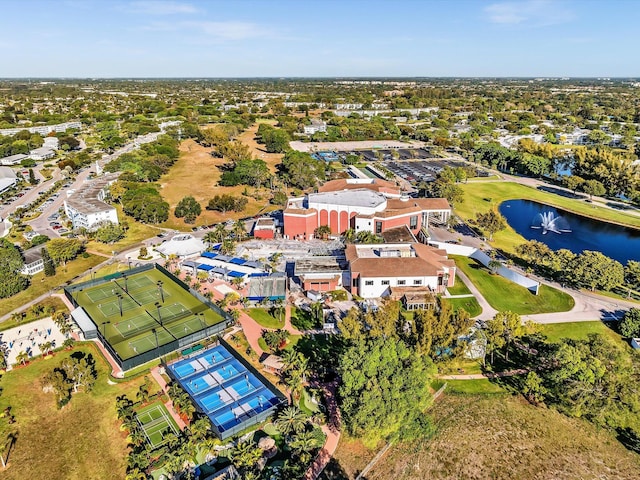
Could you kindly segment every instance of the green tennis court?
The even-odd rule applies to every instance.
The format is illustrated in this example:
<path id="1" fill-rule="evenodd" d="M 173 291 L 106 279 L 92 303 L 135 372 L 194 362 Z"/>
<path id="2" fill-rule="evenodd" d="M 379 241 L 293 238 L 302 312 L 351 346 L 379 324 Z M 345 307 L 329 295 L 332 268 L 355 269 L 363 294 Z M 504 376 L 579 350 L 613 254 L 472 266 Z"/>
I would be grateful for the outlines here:
<path id="1" fill-rule="evenodd" d="M 111 346 L 121 361 L 127 360 L 163 346 L 212 326 L 223 323 L 225 319 L 220 313 L 199 300 L 177 282 L 174 277 L 156 268 L 138 271 L 113 278 L 97 279 L 97 285 L 86 287 L 81 285 L 79 289 L 70 291 L 73 298 L 87 313 L 103 337 Z"/>
<path id="2" fill-rule="evenodd" d="M 136 418 L 148 442 L 153 449 L 157 448 L 165 442 L 165 438 L 170 432 L 176 435 L 179 433 L 179 429 L 173 418 L 169 414 L 165 406 L 158 401 L 144 408 L 136 413 Z"/>
<path id="3" fill-rule="evenodd" d="M 123 317 L 125 312 L 138 308 L 138 304 L 136 304 L 130 297 L 123 296 L 121 300 L 117 299 L 112 300 L 98 304 L 98 307 L 104 316 L 109 317 L 117 315 L 120 315 L 120 301 L 122 305 L 122 311 Z"/>
<path id="4" fill-rule="evenodd" d="M 154 287 L 150 289 L 147 288 L 133 291 L 130 291 L 131 296 L 141 304 L 144 305 L 150 304 L 154 304 L 157 302 L 163 303 L 162 302 L 167 300 L 172 295 L 167 291 L 163 290 L 161 294 L 158 288 Z"/>
<path id="5" fill-rule="evenodd" d="M 155 328 L 160 324 L 152 317 L 145 313 L 114 324 L 114 328 L 125 338 L 134 336 L 143 331 L 147 331 L 151 328 Z"/>

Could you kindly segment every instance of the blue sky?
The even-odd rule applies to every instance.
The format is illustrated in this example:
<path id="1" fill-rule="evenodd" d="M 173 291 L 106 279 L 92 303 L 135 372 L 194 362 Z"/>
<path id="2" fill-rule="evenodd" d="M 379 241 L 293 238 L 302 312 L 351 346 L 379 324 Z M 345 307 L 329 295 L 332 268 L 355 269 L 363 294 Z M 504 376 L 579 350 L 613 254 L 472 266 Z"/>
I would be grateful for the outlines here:
<path id="1" fill-rule="evenodd" d="M 516 0 L 510 1 L 456 0 L 255 0 L 199 1 L 121 0 L 2 0 L 0 4 L 0 77 L 246 77 L 319 76 L 640 76 L 640 36 L 636 30 L 640 14 L 640 2 L 632 0 Z"/>

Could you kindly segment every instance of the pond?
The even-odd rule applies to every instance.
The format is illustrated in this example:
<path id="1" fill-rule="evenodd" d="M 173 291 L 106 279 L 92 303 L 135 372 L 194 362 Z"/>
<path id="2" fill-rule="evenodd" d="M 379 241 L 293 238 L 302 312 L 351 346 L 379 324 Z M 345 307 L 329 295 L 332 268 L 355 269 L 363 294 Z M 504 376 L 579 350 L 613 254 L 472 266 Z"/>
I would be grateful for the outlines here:
<path id="1" fill-rule="evenodd" d="M 500 205 L 499 210 L 513 229 L 519 234 L 528 240 L 537 240 L 544 243 L 554 250 L 565 248 L 575 253 L 580 253 L 584 250 L 600 251 L 605 255 L 624 264 L 629 260 L 640 260 L 640 230 L 625 227 L 584 217 L 540 203 L 528 200 L 507 200 Z M 541 214 L 545 214 L 549 212 L 564 218 L 568 224 L 569 233 L 556 233 L 539 228 L 531 228 L 534 221 Z"/>

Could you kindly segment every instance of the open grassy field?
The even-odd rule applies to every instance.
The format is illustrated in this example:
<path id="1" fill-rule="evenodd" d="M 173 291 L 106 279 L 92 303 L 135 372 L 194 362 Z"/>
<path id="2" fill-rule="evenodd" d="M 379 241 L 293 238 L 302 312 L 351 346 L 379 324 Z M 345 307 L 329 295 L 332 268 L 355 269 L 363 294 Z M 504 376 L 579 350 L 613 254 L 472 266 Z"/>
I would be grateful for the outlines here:
<path id="1" fill-rule="evenodd" d="M 589 334 L 596 333 L 604 336 L 616 343 L 620 342 L 627 345 L 622 336 L 604 323 L 600 321 L 594 321 L 590 322 L 576 322 L 552 324 L 545 324 L 539 326 L 541 333 L 545 335 L 550 342 L 556 342 L 564 338 L 575 339 L 577 340 L 586 339 Z"/>
<path id="2" fill-rule="evenodd" d="M 112 256 L 112 252 L 120 252 L 126 250 L 143 241 L 160 233 L 162 230 L 156 227 L 138 222 L 131 217 L 126 216 L 123 212 L 121 206 L 116 204 L 115 206 L 118 211 L 118 217 L 123 220 L 125 217 L 129 227 L 128 228 L 125 238 L 112 244 L 105 244 L 94 240 L 87 243 L 87 250 L 93 251 Z"/>
<path id="3" fill-rule="evenodd" d="M 255 307 L 257 308 L 250 308 L 246 310 L 246 313 L 261 326 L 266 328 L 275 329 L 284 328 L 284 311 L 283 311 L 281 320 L 272 316 L 268 311 L 263 308 Z"/>
<path id="4" fill-rule="evenodd" d="M 520 398 L 503 395 L 464 395 L 446 393 L 431 409 L 437 429 L 433 439 L 394 445 L 367 476 L 367 480 L 465 479 L 636 479 L 640 466 L 640 456 L 625 449 L 610 433 L 600 430 L 584 421 L 567 418 L 554 410 L 531 406 Z M 337 454 L 343 466 L 352 460 L 340 456 L 340 446 Z M 352 462 L 359 466 L 363 463 L 357 456 Z"/>
<path id="5" fill-rule="evenodd" d="M 550 193 L 541 191 L 534 188 L 511 182 L 479 182 L 460 185 L 464 192 L 464 201 L 455 208 L 456 213 L 465 219 L 474 219 L 478 213 L 483 213 L 497 207 L 501 202 L 511 199 L 529 199 L 564 209 L 580 215 L 630 226 L 640 228 L 640 216 L 634 216 L 615 210 L 588 203 L 582 200 L 573 199 Z M 492 244 L 512 253 L 517 245 L 527 241 L 508 226 L 506 230 L 496 233 Z"/>
<path id="6" fill-rule="evenodd" d="M 0 332 L 14 327 L 18 325 L 23 325 L 40 319 L 46 317 L 45 312 L 36 316 L 28 309 L 24 318 L 18 319 L 10 319 L 0 323 Z M 51 296 L 46 298 L 37 304 L 45 309 L 50 307 L 54 309 L 54 311 L 62 311 L 68 313 L 68 309 L 65 303 L 58 297 Z"/>
<path id="7" fill-rule="evenodd" d="M 263 119 L 254 124 L 239 135 L 237 139 L 249 147 L 254 157 L 255 158 L 263 160 L 267 165 L 272 173 L 277 172 L 277 165 L 280 164 L 284 155 L 277 153 L 267 153 L 264 145 L 260 144 L 255 140 L 255 136 L 260 125 L 260 123 L 267 123 L 275 126 L 276 122 L 275 120 Z"/>
<path id="8" fill-rule="evenodd" d="M 482 313 L 482 309 L 480 305 L 475 297 L 464 297 L 462 298 L 445 298 L 445 301 L 449 302 L 452 306 L 455 311 L 462 309 L 466 310 L 469 314 L 471 318 L 478 316 Z"/>
<path id="9" fill-rule="evenodd" d="M 491 274 L 489 270 L 478 262 L 468 257 L 456 256 L 450 256 L 455 260 L 456 264 L 470 279 L 493 308 L 499 311 L 511 311 L 522 315 L 531 314 L 569 311 L 575 305 L 572 297 L 554 288 L 542 285 L 539 290 L 539 294 L 535 295 L 527 289 L 512 282 L 496 274 Z"/>
<path id="10" fill-rule="evenodd" d="M 98 378 L 92 393 L 79 392 L 74 394 L 69 404 L 60 410 L 56 409 L 54 394 L 41 391 L 40 378 L 72 353 L 67 351 L 57 353 L 53 358 L 36 360 L 27 366 L 13 370 L 3 375 L 0 384 L 3 389 L 0 399 L 0 411 L 10 405 L 17 422 L 18 438 L 9 460 L 10 467 L 0 473 L 2 480 L 15 480 L 27 477 L 35 479 L 101 480 L 122 479 L 125 475 L 127 449 L 126 434 L 120 431 L 115 408 L 116 397 L 124 394 L 133 399 L 142 379 L 133 380 L 125 383 L 109 384 L 107 380 L 110 369 L 94 345 L 89 342 L 78 347 L 74 350 L 92 354 L 97 362 Z"/>
<path id="11" fill-rule="evenodd" d="M 47 277 L 41 272 L 33 276 L 29 288 L 11 297 L 0 300 L 0 316 L 10 312 L 20 307 L 26 303 L 48 292 L 56 289 L 64 285 L 67 281 L 71 280 L 104 261 L 104 257 L 94 255 L 90 255 L 86 258 L 80 257 L 68 263 L 65 267 L 61 266 L 57 267 L 55 276 Z"/>
<path id="12" fill-rule="evenodd" d="M 180 144 L 180 158 L 159 181 L 162 196 L 170 205 L 170 215 L 168 221 L 162 226 L 182 230 L 189 230 L 194 225 L 186 224 L 183 219 L 178 219 L 173 213 L 178 202 L 186 195 L 191 195 L 201 204 L 202 212 L 196 221 L 196 225 L 208 225 L 224 221 L 237 219 L 255 215 L 262 211 L 267 211 L 271 209 L 268 203 L 270 194 L 267 188 L 258 189 L 241 185 L 233 187 L 222 187 L 217 185 L 221 175 L 220 167 L 226 163 L 226 159 L 216 158 L 211 155 L 213 148 L 206 148 L 200 145 L 193 140 L 186 140 Z M 217 194 L 230 194 L 236 196 L 241 196 L 245 190 L 249 193 L 247 197 L 248 203 L 244 211 L 223 213 L 215 211 L 210 211 L 205 208 L 211 198 Z"/>
<path id="13" fill-rule="evenodd" d="M 462 280 L 456 275 L 455 282 L 453 287 L 447 287 L 447 291 L 448 291 L 450 295 L 462 295 L 471 294 L 471 292 Z"/>

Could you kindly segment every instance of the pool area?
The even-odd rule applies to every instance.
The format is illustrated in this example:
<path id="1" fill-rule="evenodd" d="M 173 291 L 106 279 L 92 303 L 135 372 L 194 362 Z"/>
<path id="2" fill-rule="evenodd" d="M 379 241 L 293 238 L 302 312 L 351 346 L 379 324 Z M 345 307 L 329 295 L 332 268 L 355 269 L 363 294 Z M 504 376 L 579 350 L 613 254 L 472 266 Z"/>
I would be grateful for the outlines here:
<path id="1" fill-rule="evenodd" d="M 223 345 L 220 344 L 166 366 L 168 373 L 191 397 L 198 409 L 209 418 L 219 438 L 224 439 L 244 429 L 265 419 L 278 406 L 283 402 L 284 398 L 258 378 L 251 367 L 245 364 Z"/>

